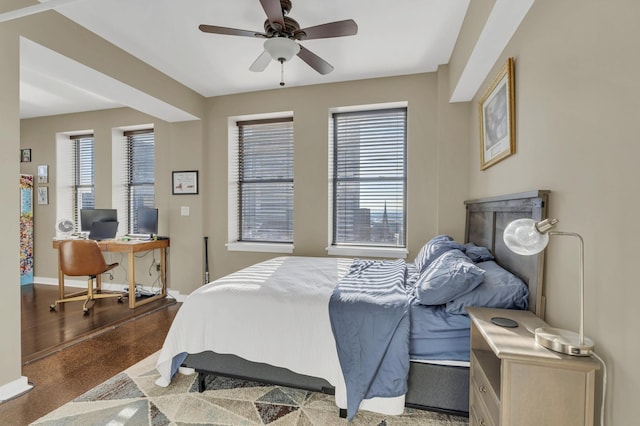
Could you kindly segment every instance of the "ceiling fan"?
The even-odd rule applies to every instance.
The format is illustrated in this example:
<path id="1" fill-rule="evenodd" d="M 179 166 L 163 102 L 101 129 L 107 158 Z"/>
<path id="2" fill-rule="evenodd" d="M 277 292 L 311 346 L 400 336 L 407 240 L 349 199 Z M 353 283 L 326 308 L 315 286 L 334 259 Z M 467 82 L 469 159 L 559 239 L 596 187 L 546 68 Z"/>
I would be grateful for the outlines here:
<path id="1" fill-rule="evenodd" d="M 324 75 L 329 73 L 333 70 L 333 66 L 317 55 L 298 43 L 297 41 L 348 36 L 357 34 L 358 28 L 353 19 L 332 22 L 306 28 L 301 28 L 297 21 L 287 15 L 291 11 L 292 4 L 290 0 L 259 0 L 267 16 L 267 20 L 264 23 L 264 32 L 260 32 L 223 27 L 203 24 L 198 27 L 202 32 L 267 39 L 264 43 L 264 51 L 253 63 L 249 69 L 255 72 L 264 71 L 272 59 L 279 62 L 283 71 L 283 64 L 296 55 L 315 70 Z M 279 85 L 284 86 L 283 78 Z"/>

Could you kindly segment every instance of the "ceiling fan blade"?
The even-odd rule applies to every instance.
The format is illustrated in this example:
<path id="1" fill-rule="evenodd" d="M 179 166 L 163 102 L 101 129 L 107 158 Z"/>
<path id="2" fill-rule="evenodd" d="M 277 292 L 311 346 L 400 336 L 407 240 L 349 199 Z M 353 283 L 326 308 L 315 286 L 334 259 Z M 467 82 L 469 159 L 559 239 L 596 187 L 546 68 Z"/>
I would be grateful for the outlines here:
<path id="1" fill-rule="evenodd" d="M 333 66 L 309 50 L 304 47 L 305 46 L 300 45 L 300 50 L 297 55 L 305 62 L 315 70 L 323 75 L 330 73 L 334 69 Z"/>
<path id="2" fill-rule="evenodd" d="M 253 63 L 250 67 L 250 71 L 255 72 L 260 72 L 264 71 L 271 61 L 272 59 L 270 55 L 267 51 L 263 51 L 263 52 Z"/>
<path id="3" fill-rule="evenodd" d="M 203 24 L 198 27 L 202 32 L 218 34 L 230 35 L 250 37 L 267 37 L 266 34 L 254 31 L 245 30 L 223 27 Z"/>
<path id="4" fill-rule="evenodd" d="M 279 0 L 259 0 L 266 14 L 268 19 L 274 28 L 278 31 L 285 28 L 283 11 Z M 279 26 L 279 29 L 274 27 Z"/>
<path id="5" fill-rule="evenodd" d="M 301 29 L 298 33 L 305 33 L 300 38 L 301 40 L 305 40 L 327 38 L 347 36 L 355 35 L 358 31 L 358 27 L 355 21 L 349 18 L 348 20 L 338 21 Z"/>

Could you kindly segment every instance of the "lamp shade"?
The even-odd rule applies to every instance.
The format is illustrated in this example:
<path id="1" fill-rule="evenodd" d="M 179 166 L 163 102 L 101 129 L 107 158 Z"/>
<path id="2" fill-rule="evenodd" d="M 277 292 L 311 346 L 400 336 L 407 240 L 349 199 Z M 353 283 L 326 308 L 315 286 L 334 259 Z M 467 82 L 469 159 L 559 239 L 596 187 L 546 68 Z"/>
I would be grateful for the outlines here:
<path id="1" fill-rule="evenodd" d="M 274 37 L 265 41 L 264 48 L 274 60 L 281 62 L 285 62 L 289 60 L 300 51 L 300 46 L 294 41 L 285 37 Z"/>
<path id="2" fill-rule="evenodd" d="M 503 235 L 503 239 L 508 248 L 515 253 L 522 255 L 533 255 L 542 251 L 547 245 L 549 241 L 549 235 L 545 232 L 540 232 L 537 226 L 537 222 L 532 219 L 525 218 L 512 221 L 505 229 Z"/>

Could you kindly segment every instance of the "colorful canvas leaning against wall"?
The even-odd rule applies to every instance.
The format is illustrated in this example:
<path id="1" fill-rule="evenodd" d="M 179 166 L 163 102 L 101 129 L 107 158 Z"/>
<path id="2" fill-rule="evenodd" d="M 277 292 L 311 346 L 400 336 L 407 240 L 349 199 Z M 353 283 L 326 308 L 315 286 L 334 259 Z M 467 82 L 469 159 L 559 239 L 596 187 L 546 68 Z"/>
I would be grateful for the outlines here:
<path id="1" fill-rule="evenodd" d="M 34 179 L 33 175 L 28 175 L 22 174 L 20 177 L 20 285 L 32 284 L 34 275 L 33 250 L 34 241 L 33 232 L 33 193 Z"/>

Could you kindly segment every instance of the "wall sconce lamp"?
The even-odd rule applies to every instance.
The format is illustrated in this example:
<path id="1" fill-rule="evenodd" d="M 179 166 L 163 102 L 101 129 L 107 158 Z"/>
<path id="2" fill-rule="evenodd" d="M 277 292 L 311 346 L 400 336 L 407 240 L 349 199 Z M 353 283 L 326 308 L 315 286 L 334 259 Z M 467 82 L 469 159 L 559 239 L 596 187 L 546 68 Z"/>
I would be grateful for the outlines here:
<path id="1" fill-rule="evenodd" d="M 582 238 L 578 233 L 551 231 L 559 219 L 548 219 L 538 222 L 532 219 L 517 219 L 508 224 L 504 231 L 503 238 L 506 245 L 511 251 L 521 255 L 531 255 L 539 253 L 546 248 L 550 236 L 568 236 L 577 238 L 579 242 L 580 253 L 580 277 L 579 281 L 580 289 L 580 324 L 579 333 L 567 330 L 549 327 L 536 328 L 535 333 L 535 339 L 537 343 L 547 348 L 564 354 L 580 356 L 588 356 L 592 354 L 594 344 L 592 340 L 584 336 L 584 243 Z"/>

